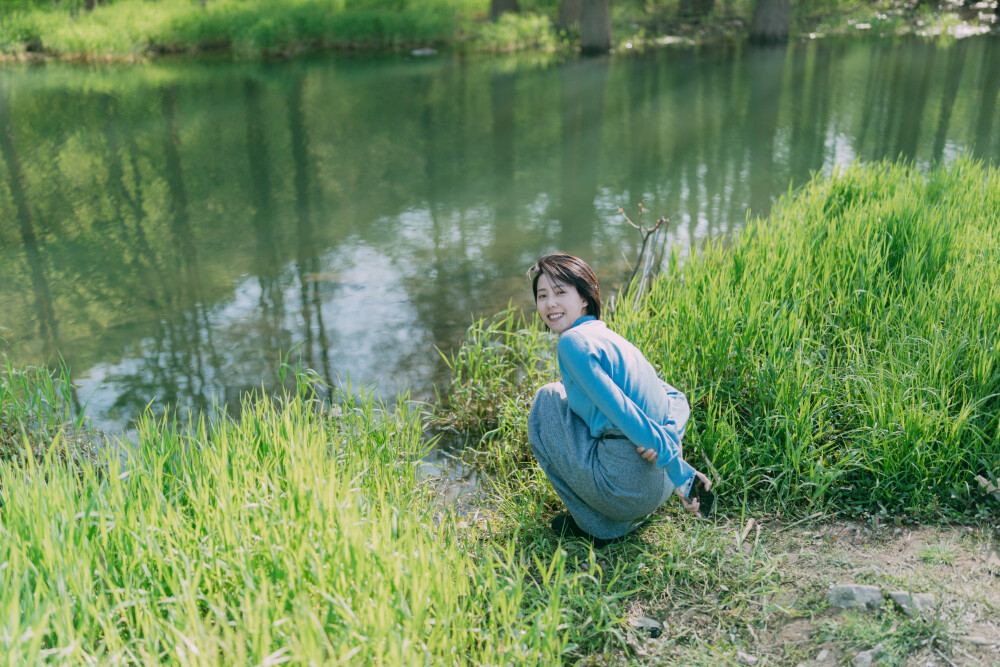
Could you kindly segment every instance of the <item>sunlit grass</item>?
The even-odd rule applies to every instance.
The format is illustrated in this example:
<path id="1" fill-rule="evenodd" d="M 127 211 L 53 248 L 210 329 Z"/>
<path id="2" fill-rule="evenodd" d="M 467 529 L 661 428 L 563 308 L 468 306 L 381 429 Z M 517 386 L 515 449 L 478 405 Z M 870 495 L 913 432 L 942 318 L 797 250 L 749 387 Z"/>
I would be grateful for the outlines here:
<path id="1" fill-rule="evenodd" d="M 966 478 L 983 468 L 996 477 L 1000 307 L 998 301 L 1000 173 L 962 160 L 925 176 L 899 165 L 856 166 L 812 183 L 778 205 L 770 221 L 753 223 L 733 247 L 704 247 L 681 262 L 677 255 L 635 311 L 620 305 L 610 324 L 638 343 L 664 376 L 689 393 L 695 411 L 685 446 L 689 460 L 709 459 L 722 480 L 719 516 L 707 523 L 666 508 L 636 536 L 595 553 L 584 541 L 557 541 L 546 524 L 558 502 L 526 449 L 525 422 L 533 390 L 556 376 L 551 337 L 511 309 L 470 329 L 469 344 L 448 359 L 455 376 L 437 425 L 482 434 L 480 461 L 491 473 L 493 502 L 488 521 L 470 526 L 445 512 L 416 474 L 424 443 L 422 415 L 402 399 L 387 406 L 368 396 L 337 394 L 332 405 L 314 401 L 311 376 L 300 373 L 296 394 L 279 398 L 246 397 L 237 420 L 220 413 L 185 427 L 170 419 L 141 418 L 136 443 L 81 457 L 74 434 L 84 430 L 64 377 L 4 364 L 0 383 L 0 652 L 10 663 L 341 664 L 541 664 L 632 657 L 638 645 L 625 617 L 640 611 L 662 619 L 684 610 L 656 651 L 688 664 L 715 664 L 756 640 L 751 626 L 788 611 L 767 601 L 790 583 L 755 532 L 742 532 L 748 505 L 877 511 L 882 505 L 919 515 L 968 505 Z M 885 641 L 891 655 L 902 655 L 940 629 L 913 621 L 891 639 L 882 618 L 828 629 L 837 639 Z M 928 562 L 946 562 L 952 552 L 929 549 L 918 556 Z"/>
<path id="2" fill-rule="evenodd" d="M 395 48 L 440 43 L 452 39 L 457 23 L 477 17 L 489 7 L 467 0 L 432 0 L 392 4 L 344 0 L 268 0 L 250 3 L 239 0 L 214 0 L 204 3 L 185 0 L 119 0 L 87 12 L 54 6 L 23 8 L 0 15 L 0 52 L 17 53 L 27 49 L 65 57 L 131 58 L 166 52 L 197 52 L 207 50 L 229 50 L 240 55 L 282 54 L 317 48 Z"/>
<path id="3" fill-rule="evenodd" d="M 441 509 L 415 472 L 424 444 L 421 415 L 402 402 L 386 406 L 369 397 L 340 395 L 335 409 L 312 401 L 309 377 L 300 377 L 297 394 L 281 400 L 247 397 L 239 420 L 216 415 L 184 428 L 169 419 L 140 419 L 137 441 L 121 450 L 106 447 L 96 459 L 63 456 L 58 432 L 47 447 L 40 420 L 28 418 L 46 402 L 61 415 L 59 381 L 9 369 L 0 378 L 0 404 L 5 422 L 15 413 L 16 441 L 38 444 L 38 458 L 7 451 L 0 465 L 0 652 L 10 664 L 63 663 L 280 664 L 547 664 L 625 648 L 624 613 L 631 598 L 699 600 L 705 581 L 726 580 L 732 605 L 745 610 L 750 599 L 775 585 L 775 568 L 761 568 L 760 554 L 732 557 L 724 531 L 666 523 L 649 528 L 650 540 L 621 544 L 599 556 L 584 543 L 557 543 L 542 520 L 528 519 L 512 532 L 500 520 L 493 526 L 469 527 Z"/>
<path id="4" fill-rule="evenodd" d="M 694 249 L 683 262 L 676 252 L 637 310 L 620 306 L 608 323 L 639 346 L 666 379 L 688 393 L 694 412 L 686 438 L 686 457 L 700 466 L 704 455 L 718 476 L 726 504 L 740 506 L 747 497 L 773 509 L 802 508 L 905 512 L 912 516 L 936 516 L 943 508 L 963 512 L 974 503 L 976 474 L 1000 470 L 1000 252 L 1000 171 L 966 159 L 924 175 L 904 165 L 851 166 L 826 179 L 820 177 L 778 203 L 768 221 L 752 221 L 732 248 L 714 244 Z M 555 375 L 548 349 L 535 343 L 524 367 L 525 386 L 510 382 L 519 356 L 506 353 L 531 337 L 520 323 L 493 329 L 487 338 L 473 328 L 467 348 L 458 355 L 454 393 L 461 396 L 488 386 L 490 419 L 483 419 L 481 431 L 489 432 L 482 450 L 504 478 L 523 480 L 516 468 L 529 459 L 525 423 L 532 390 Z M 473 361 L 499 353 L 503 362 L 490 365 Z"/>
<path id="5" fill-rule="evenodd" d="M 479 27 L 474 44 L 478 49 L 491 52 L 508 52 L 520 50 L 552 50 L 568 47 L 568 41 L 561 38 L 551 20 L 544 16 L 530 13 L 524 14 L 509 13 L 501 16 L 497 21 L 484 23 Z"/>
<path id="6" fill-rule="evenodd" d="M 212 419 L 185 430 L 169 421 L 142 420 L 137 443 L 120 454 L 108 449 L 98 465 L 85 460 L 69 466 L 53 455 L 0 466 L 2 526 L 0 533 L 2 653 L 14 664 L 32 663 L 48 655 L 70 662 L 101 661 L 259 664 L 285 657 L 299 662 L 405 664 L 432 657 L 439 663 L 552 660 L 568 641 L 548 603 L 577 586 L 559 552 L 545 562 L 545 587 L 535 585 L 513 549 L 481 548 L 444 520 L 436 527 L 423 489 L 416 483 L 415 462 L 422 446 L 420 416 L 402 406 L 380 406 L 370 399 L 343 397 L 340 416 L 322 416 L 302 394 L 280 404 L 267 400 L 248 401 L 239 420 Z"/>

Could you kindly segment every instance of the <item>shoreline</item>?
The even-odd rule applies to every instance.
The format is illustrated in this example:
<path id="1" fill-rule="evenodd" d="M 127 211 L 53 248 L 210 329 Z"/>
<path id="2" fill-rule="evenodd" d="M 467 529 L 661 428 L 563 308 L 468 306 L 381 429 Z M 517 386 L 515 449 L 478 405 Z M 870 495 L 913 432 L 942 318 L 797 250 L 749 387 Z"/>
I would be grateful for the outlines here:
<path id="1" fill-rule="evenodd" d="M 0 64 L 40 64 L 54 62 L 86 65 L 123 64 L 139 65 L 173 59 L 221 58 L 239 60 L 283 61 L 322 54 L 389 55 L 416 57 L 451 55 L 474 57 L 501 57 L 548 54 L 558 57 L 580 56 L 572 35 L 560 34 L 543 15 L 517 15 L 510 23 L 530 26 L 504 33 L 483 19 L 451 19 L 463 24 L 451 33 L 422 38 L 390 35 L 369 39 L 294 38 L 272 47 L 238 43 L 232 35 L 209 40 L 168 43 L 150 43 L 152 34 L 129 36 L 136 41 L 133 49 L 123 53 L 108 49 L 68 51 L 46 46 L 42 36 L 18 43 L 10 37 L 0 53 Z M 928 16 L 900 9 L 887 13 L 869 7 L 867 13 L 833 14 L 801 18 L 793 25 L 789 43 L 818 39 L 891 38 L 958 39 L 1000 33 L 1000 20 L 988 25 L 984 14 L 973 20 L 961 17 L 956 10 Z M 745 42 L 749 21 L 748 17 L 728 16 L 703 24 L 672 21 L 663 33 L 648 35 L 646 26 L 632 25 L 633 33 L 618 29 L 612 54 L 638 53 L 679 46 L 694 47 L 731 42 Z M 77 18 L 67 15 L 60 29 L 73 25 Z M 0 41 L 6 28 L 0 22 Z"/>

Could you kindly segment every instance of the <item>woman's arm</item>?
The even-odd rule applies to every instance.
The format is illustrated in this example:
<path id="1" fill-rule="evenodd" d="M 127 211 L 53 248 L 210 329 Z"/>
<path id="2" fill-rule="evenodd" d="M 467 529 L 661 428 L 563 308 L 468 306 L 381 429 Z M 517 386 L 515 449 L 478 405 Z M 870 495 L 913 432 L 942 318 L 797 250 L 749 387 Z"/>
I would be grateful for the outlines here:
<path id="1" fill-rule="evenodd" d="M 564 336 L 559 343 L 559 359 L 564 375 L 568 375 L 601 413 L 635 445 L 656 451 L 657 465 L 664 467 L 675 488 L 686 488 L 695 473 L 694 469 L 682 459 L 680 438 L 683 432 L 683 424 L 662 425 L 651 419 L 614 382 L 608 374 L 600 365 L 596 354 L 582 337 L 570 337 Z"/>

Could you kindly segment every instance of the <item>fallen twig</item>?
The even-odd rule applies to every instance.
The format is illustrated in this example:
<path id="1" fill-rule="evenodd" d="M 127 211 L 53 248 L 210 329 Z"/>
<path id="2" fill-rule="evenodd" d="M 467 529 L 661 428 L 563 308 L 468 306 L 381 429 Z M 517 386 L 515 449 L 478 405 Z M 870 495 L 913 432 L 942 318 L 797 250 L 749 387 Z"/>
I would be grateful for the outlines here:
<path id="1" fill-rule="evenodd" d="M 788 530 L 801 524 L 818 518 L 823 516 L 823 512 L 816 512 L 816 513 L 787 525 L 782 527 L 776 532 L 780 533 Z"/>

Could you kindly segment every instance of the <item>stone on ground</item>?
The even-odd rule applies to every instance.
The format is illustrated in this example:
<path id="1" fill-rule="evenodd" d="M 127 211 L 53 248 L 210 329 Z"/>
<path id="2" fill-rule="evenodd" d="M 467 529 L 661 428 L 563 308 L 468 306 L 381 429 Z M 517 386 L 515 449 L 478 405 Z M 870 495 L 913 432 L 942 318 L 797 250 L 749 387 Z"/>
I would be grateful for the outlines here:
<path id="1" fill-rule="evenodd" d="M 855 656 L 851 663 L 853 667 L 870 667 L 885 651 L 883 644 L 879 643 L 873 648 L 867 651 L 864 651 Z"/>
<path id="2" fill-rule="evenodd" d="M 912 618 L 916 616 L 918 612 L 917 608 L 910 593 L 906 591 L 893 591 L 888 594 L 890 598 L 905 615 Z"/>
<path id="3" fill-rule="evenodd" d="M 852 584 L 843 584 L 831 586 L 828 596 L 828 602 L 832 607 L 847 608 L 863 607 L 873 609 L 880 607 L 882 600 L 882 590 L 876 586 Z"/>

